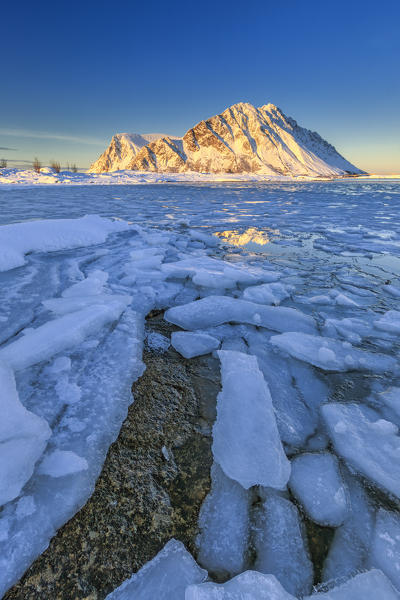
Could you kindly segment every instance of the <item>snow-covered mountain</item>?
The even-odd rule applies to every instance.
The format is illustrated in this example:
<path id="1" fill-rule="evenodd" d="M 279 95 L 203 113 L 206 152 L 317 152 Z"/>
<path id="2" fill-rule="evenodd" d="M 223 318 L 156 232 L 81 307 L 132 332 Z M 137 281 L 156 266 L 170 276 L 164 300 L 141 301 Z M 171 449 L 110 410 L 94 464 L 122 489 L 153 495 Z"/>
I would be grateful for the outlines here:
<path id="1" fill-rule="evenodd" d="M 103 153 L 90 167 L 88 171 L 93 173 L 97 173 L 122 170 L 127 169 L 128 165 L 144 146 L 166 136 L 160 133 L 141 134 L 133 133 L 121 133 L 113 136 L 108 147 Z"/>
<path id="2" fill-rule="evenodd" d="M 117 170 L 122 168 L 141 171 L 170 172 L 182 172 L 189 171 L 213 173 L 256 173 L 268 175 L 281 175 L 322 177 L 331 177 L 364 173 L 340 155 L 335 148 L 323 139 L 316 133 L 299 126 L 295 120 L 287 116 L 272 103 L 257 108 L 248 103 L 238 103 L 226 109 L 223 113 L 202 121 L 186 133 L 183 138 L 173 138 L 161 135 L 151 141 L 148 136 L 139 136 L 132 134 L 120 134 L 114 137 L 109 147 L 89 170 L 97 172 Z M 144 143 L 138 144 L 136 138 L 144 139 Z"/>

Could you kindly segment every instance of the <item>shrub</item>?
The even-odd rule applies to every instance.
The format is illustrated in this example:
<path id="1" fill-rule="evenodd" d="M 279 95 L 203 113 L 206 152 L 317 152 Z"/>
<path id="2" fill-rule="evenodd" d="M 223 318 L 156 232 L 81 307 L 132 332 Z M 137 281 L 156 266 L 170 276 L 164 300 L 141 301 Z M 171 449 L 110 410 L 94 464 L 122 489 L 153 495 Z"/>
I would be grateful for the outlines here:
<path id="1" fill-rule="evenodd" d="M 40 172 L 42 165 L 38 158 L 36 157 L 35 156 L 33 163 L 33 168 L 37 173 L 41 173 Z"/>
<path id="2" fill-rule="evenodd" d="M 6 168 L 7 166 L 7 161 L 4 159 L 0 159 L 0 168 Z"/>
<path id="3" fill-rule="evenodd" d="M 61 167 L 60 162 L 52 160 L 50 163 L 51 168 L 53 168 L 56 173 L 60 173 L 61 169 Z"/>

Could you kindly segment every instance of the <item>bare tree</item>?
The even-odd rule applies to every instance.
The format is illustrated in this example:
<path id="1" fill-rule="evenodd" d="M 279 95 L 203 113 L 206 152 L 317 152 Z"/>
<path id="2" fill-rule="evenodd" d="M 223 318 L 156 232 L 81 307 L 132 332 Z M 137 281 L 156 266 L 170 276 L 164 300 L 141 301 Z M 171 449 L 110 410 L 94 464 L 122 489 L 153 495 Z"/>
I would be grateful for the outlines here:
<path id="1" fill-rule="evenodd" d="M 0 168 L 5 168 L 7 167 L 7 163 L 6 159 L 0 159 Z"/>
<path id="2" fill-rule="evenodd" d="M 76 173 L 78 172 L 78 168 L 75 163 L 74 163 L 71 168 L 72 172 Z"/>
<path id="3" fill-rule="evenodd" d="M 42 165 L 38 158 L 36 157 L 35 156 L 33 163 L 33 168 L 37 173 L 41 173 L 40 172 Z"/>
<path id="4" fill-rule="evenodd" d="M 53 168 L 56 173 L 60 173 L 61 169 L 61 167 L 60 162 L 52 160 L 50 163 L 51 168 Z"/>

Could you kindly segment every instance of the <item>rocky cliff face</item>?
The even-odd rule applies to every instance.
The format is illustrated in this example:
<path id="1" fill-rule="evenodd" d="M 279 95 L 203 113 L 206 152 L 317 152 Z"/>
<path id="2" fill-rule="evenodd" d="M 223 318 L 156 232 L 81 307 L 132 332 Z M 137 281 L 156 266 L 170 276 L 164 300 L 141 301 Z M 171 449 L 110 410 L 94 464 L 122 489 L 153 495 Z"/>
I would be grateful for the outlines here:
<path id="1" fill-rule="evenodd" d="M 165 137 L 143 144 L 139 150 L 131 153 L 130 160 L 126 157 L 129 153 L 127 148 L 123 168 L 142 171 L 173 172 L 191 171 L 213 173 L 256 173 L 268 175 L 317 176 L 333 177 L 349 174 L 361 174 L 362 171 L 350 163 L 339 154 L 334 147 L 324 140 L 316 133 L 301 127 L 292 118 L 285 116 L 273 103 L 257 108 L 248 103 L 238 103 L 227 109 L 223 113 L 201 122 L 187 132 L 182 139 Z M 95 164 L 101 166 L 102 157 L 114 167 L 111 145 Z"/>
<path id="2" fill-rule="evenodd" d="M 181 172 L 187 170 L 186 165 L 186 156 L 183 150 L 182 140 L 176 138 L 165 137 L 150 143 L 141 149 L 139 153 L 127 164 L 127 169 L 143 171 L 170 172 Z"/>

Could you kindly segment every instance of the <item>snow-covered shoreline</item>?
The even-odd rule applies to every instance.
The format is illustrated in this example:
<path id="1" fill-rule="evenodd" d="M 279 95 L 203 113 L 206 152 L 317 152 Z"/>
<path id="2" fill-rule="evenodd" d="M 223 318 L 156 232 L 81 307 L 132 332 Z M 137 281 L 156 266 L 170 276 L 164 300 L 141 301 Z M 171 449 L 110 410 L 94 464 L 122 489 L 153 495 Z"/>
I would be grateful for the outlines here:
<path id="1" fill-rule="evenodd" d="M 182 173 L 160 173 L 126 170 L 101 173 L 76 173 L 64 171 L 57 173 L 49 168 L 44 168 L 39 174 L 32 170 L 12 168 L 0 169 L 0 186 L 15 185 L 31 186 L 36 185 L 63 185 L 67 186 L 76 185 L 132 185 L 164 183 L 221 183 L 238 182 L 247 183 L 306 182 L 362 179 L 363 180 L 387 179 L 389 180 L 400 179 L 400 175 L 376 175 L 341 177 L 312 177 L 300 176 L 294 177 L 282 175 L 283 176 L 262 175 L 251 173 L 234 174 L 224 173 L 217 174 L 192 172 Z"/>

